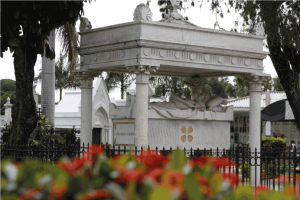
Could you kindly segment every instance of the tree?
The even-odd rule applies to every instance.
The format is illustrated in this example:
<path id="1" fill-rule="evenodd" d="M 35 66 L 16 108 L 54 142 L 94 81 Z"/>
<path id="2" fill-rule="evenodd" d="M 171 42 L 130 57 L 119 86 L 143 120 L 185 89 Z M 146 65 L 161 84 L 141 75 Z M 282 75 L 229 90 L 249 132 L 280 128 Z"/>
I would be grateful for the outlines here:
<path id="1" fill-rule="evenodd" d="M 300 1 L 287 1 L 289 0 L 281 1 L 247 1 L 233 0 L 228 2 L 224 2 L 227 11 L 230 12 L 230 7 L 235 9 L 235 12 L 239 12 L 243 20 L 243 31 L 251 33 L 258 22 L 263 22 L 265 31 L 266 41 L 266 46 L 269 50 L 270 54 L 269 54 L 281 84 L 287 96 L 287 98 L 291 106 L 298 128 L 300 128 L 300 89 L 299 85 L 300 65 L 300 28 L 299 24 L 300 16 Z M 222 1 L 211 1 L 211 10 L 217 14 L 222 18 L 224 17 L 224 13 L 222 9 Z M 167 1 L 159 0 L 157 4 L 161 5 L 161 10 L 166 7 Z M 203 2 L 200 5 L 201 8 Z"/>
<path id="2" fill-rule="evenodd" d="M 227 77 L 221 77 L 219 78 L 211 78 L 208 84 L 211 87 L 212 91 L 212 95 L 218 95 L 224 98 L 228 98 L 230 95 L 226 92 L 226 88 L 229 87 L 233 86 L 232 85 L 229 81 Z"/>
<path id="3" fill-rule="evenodd" d="M 107 72 L 106 79 L 105 77 L 105 81 L 107 88 L 108 92 L 116 88 L 120 88 L 121 90 L 121 99 L 124 99 L 124 95 L 127 88 L 135 79 L 133 75 L 132 74 L 124 73 L 117 73 Z"/>
<path id="4" fill-rule="evenodd" d="M 273 91 L 284 91 L 284 90 L 282 86 L 278 77 L 274 77 L 273 79 L 272 77 L 273 87 Z"/>
<path id="5" fill-rule="evenodd" d="M 16 81 L 16 101 L 13 107 L 12 126 L 12 136 L 15 141 L 27 141 L 28 137 L 35 128 L 38 120 L 33 95 L 34 66 L 36 62 L 37 56 L 39 54 L 48 58 L 53 59 L 55 58 L 55 53 L 53 48 L 47 42 L 50 32 L 63 25 L 67 22 L 74 24 L 78 18 L 83 14 L 83 1 L 30 2 L 20 1 L 21 2 L 1 1 L 1 14 L 6 17 L 7 20 L 2 20 L 1 37 L 1 57 L 3 56 L 3 52 L 9 48 L 11 52 L 13 52 Z"/>
<path id="6" fill-rule="evenodd" d="M 169 94 L 174 93 L 181 97 L 189 99 L 191 98 L 191 93 L 190 88 L 186 86 L 187 85 L 183 82 L 183 78 L 175 77 L 169 77 L 155 76 L 151 76 L 149 80 L 151 85 L 154 87 L 155 87 L 155 97 L 159 97 L 163 96 L 163 92 L 165 92 L 165 94 Z"/>
<path id="7" fill-rule="evenodd" d="M 73 84 L 72 82 L 72 78 L 70 72 L 70 71 L 67 66 L 65 61 L 66 57 L 66 56 L 61 53 L 60 52 L 59 58 L 56 60 L 55 65 L 55 89 L 60 91 L 60 101 L 62 98 L 62 90 L 67 89 L 76 89 L 80 88 L 81 84 L 80 80 L 77 76 L 77 78 L 73 78 Z M 36 80 L 41 80 L 43 72 L 41 71 L 37 77 L 36 76 Z"/>
<path id="8" fill-rule="evenodd" d="M 298 128 L 300 128 L 300 89 L 299 85 L 300 65 L 300 30 L 299 26 L 300 14 L 300 1 L 240 1 L 236 0 L 228 2 L 230 6 L 240 13 L 244 21 L 243 26 L 246 27 L 245 31 L 251 32 L 258 22 L 263 22 L 266 36 L 266 45 L 270 53 L 269 55 L 271 59 L 281 84 L 287 96 L 287 98 L 291 106 Z M 212 9 L 216 10 L 220 8 L 219 4 L 212 3 Z"/>

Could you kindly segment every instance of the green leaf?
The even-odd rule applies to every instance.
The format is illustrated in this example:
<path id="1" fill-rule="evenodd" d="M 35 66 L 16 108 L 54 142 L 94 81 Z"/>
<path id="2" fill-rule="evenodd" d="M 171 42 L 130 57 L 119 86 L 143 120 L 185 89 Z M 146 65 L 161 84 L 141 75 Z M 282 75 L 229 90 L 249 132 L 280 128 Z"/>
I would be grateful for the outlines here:
<path id="1" fill-rule="evenodd" d="M 203 198 L 203 195 L 204 194 L 200 193 L 199 189 L 199 185 L 198 183 L 193 176 L 193 174 L 191 173 L 187 175 L 186 175 L 184 180 L 184 184 L 187 192 L 188 198 L 189 199 L 194 200 L 198 200 Z"/>
<path id="2" fill-rule="evenodd" d="M 171 159 L 170 168 L 173 169 L 177 170 L 181 170 L 186 162 L 186 158 L 184 154 L 184 151 L 177 149 L 178 150 L 173 150 L 171 154 Z"/>
<path id="3" fill-rule="evenodd" d="M 160 187 L 156 187 L 158 188 L 155 188 L 150 198 L 150 200 L 166 199 L 166 200 L 170 199 L 171 195 L 170 197 L 170 191 L 166 188 Z"/>

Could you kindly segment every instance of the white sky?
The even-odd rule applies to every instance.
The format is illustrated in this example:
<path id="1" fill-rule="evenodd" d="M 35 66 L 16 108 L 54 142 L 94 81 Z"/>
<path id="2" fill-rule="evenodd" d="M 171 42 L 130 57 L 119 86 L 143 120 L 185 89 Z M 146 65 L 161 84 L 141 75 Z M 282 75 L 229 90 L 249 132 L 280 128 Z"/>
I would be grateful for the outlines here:
<path id="1" fill-rule="evenodd" d="M 147 2 L 147 0 L 129 0 L 131 1 L 120 0 L 108 1 L 98 0 L 91 3 L 84 3 L 84 16 L 88 18 L 91 22 L 92 28 L 96 28 L 118 24 L 132 21 L 135 8 L 138 4 Z M 204 4 L 200 10 L 198 1 L 195 1 L 195 7 L 190 7 L 186 12 L 182 11 L 182 14 L 188 16 L 190 21 L 191 22 L 201 27 L 210 28 L 214 29 L 215 16 L 210 10 L 210 3 L 206 3 L 204 0 Z M 7 78 L 15 80 L 13 61 L 12 53 L 7 50 L 4 54 L 3 58 L 0 58 L 0 66 L 1 68 L 0 79 Z M 233 22 L 239 19 L 239 14 L 233 12 L 229 14 L 224 12 L 225 17 L 223 19 L 219 19 L 220 26 L 226 30 L 230 30 L 233 26 Z M 269 74 L 273 77 L 278 75 L 277 74 L 269 57 L 269 56 L 264 60 L 263 64 L 265 68 L 265 73 Z M 159 6 L 157 6 L 157 0 L 153 0 L 150 3 L 150 7 L 152 11 L 153 15 L 153 21 L 157 21 L 161 19 L 161 14 L 159 11 Z M 41 67 L 41 58 L 39 55 L 35 67 L 35 74 L 37 75 Z M 120 99 L 120 91 L 116 89 L 116 90 L 110 93 L 110 98 L 115 97 L 116 99 Z M 59 55 L 60 50 L 60 46 L 59 41 L 56 41 L 56 55 Z M 37 93 L 41 94 L 41 87 L 38 83 L 37 89 Z M 56 103 L 59 99 L 59 93 L 57 90 L 55 97 Z M 77 31 L 79 26 L 79 22 L 77 22 Z M 268 49 L 263 49 L 266 51 Z"/>

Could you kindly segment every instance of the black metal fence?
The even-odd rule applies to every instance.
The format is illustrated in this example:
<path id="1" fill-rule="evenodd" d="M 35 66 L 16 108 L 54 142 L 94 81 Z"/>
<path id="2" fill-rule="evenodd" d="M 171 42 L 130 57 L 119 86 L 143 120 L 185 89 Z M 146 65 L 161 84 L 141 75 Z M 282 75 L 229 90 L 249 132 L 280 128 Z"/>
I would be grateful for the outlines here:
<path id="1" fill-rule="evenodd" d="M 227 172 L 238 173 L 242 185 L 258 185 L 262 184 L 267 186 L 270 190 L 281 190 L 284 186 L 284 182 L 289 183 L 296 186 L 300 180 L 300 174 L 298 174 L 298 168 L 300 161 L 300 152 L 296 149 L 292 150 L 288 148 L 280 149 L 279 148 L 263 147 L 259 153 L 256 149 L 253 152 L 249 147 L 233 146 L 228 149 L 200 149 L 198 148 L 184 149 L 186 156 L 191 159 L 198 158 L 202 156 L 223 157 L 229 157 L 236 165 L 227 166 L 218 170 Z M 18 161 L 27 158 L 35 158 L 42 162 L 55 162 L 61 157 L 65 155 L 71 158 L 74 157 L 78 157 L 85 151 L 89 150 L 89 145 L 80 146 L 78 142 L 70 145 L 51 141 L 44 146 L 13 144 L 1 144 L 1 159 L 8 158 Z M 107 157 L 112 157 L 118 154 L 128 154 L 131 150 L 131 154 L 138 155 L 146 149 L 138 149 L 137 147 L 115 146 L 111 146 L 107 144 L 101 144 L 105 151 Z M 164 148 L 160 149 L 156 148 L 151 148 L 153 153 L 159 154 L 166 156 L 171 153 L 172 148 Z M 260 179 L 251 180 L 255 177 L 260 177 Z M 281 179 L 277 178 L 282 175 Z"/>

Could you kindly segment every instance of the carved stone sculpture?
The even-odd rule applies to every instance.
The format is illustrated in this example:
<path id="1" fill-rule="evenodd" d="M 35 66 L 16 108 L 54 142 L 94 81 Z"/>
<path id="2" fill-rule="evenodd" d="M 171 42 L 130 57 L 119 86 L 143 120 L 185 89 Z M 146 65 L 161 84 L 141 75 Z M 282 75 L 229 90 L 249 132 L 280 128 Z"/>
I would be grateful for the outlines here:
<path id="1" fill-rule="evenodd" d="M 195 25 L 184 19 L 184 18 L 177 10 L 181 8 L 180 4 L 180 0 L 169 0 L 171 1 L 171 5 L 167 6 L 167 10 L 168 8 L 170 11 L 170 13 L 164 15 L 164 17 L 161 21 L 160 19 L 161 22 L 172 23 L 180 24 L 184 25 L 188 25 L 197 26 Z"/>
<path id="2" fill-rule="evenodd" d="M 88 30 L 90 30 L 92 27 L 91 23 L 87 18 L 83 17 L 81 17 L 79 30 L 82 32 Z"/>
<path id="3" fill-rule="evenodd" d="M 143 20 L 148 21 L 152 21 L 152 12 L 148 5 L 147 5 L 143 3 L 142 3 L 138 5 L 137 6 L 134 12 L 133 16 L 134 16 L 133 20 L 135 21 L 139 21 Z"/>
<path id="4" fill-rule="evenodd" d="M 201 110 L 205 109 L 205 103 L 200 101 L 195 100 L 197 101 L 190 100 L 183 98 L 178 97 L 176 94 L 171 94 L 169 101 L 170 102 L 155 102 L 149 103 L 149 109 L 153 108 L 153 107 L 161 109 L 184 109 L 193 108 Z"/>

